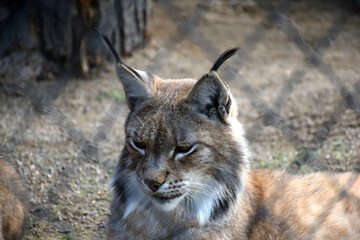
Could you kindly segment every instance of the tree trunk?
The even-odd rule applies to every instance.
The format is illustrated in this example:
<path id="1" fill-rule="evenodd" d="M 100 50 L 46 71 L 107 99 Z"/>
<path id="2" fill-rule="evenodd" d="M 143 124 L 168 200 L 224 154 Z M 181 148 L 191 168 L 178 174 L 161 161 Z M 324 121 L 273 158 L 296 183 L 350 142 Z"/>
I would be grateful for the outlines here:
<path id="1" fill-rule="evenodd" d="M 138 47 L 143 47 L 149 37 L 149 20 L 151 8 L 150 0 L 5 0 L 0 2 L 0 79 L 6 77 L 16 77 L 24 80 L 33 79 L 50 78 L 57 75 L 62 71 L 66 71 L 76 75 L 82 75 L 88 73 L 89 69 L 101 63 L 103 58 L 103 47 L 101 39 L 95 29 L 107 35 L 121 54 L 129 54 Z"/>

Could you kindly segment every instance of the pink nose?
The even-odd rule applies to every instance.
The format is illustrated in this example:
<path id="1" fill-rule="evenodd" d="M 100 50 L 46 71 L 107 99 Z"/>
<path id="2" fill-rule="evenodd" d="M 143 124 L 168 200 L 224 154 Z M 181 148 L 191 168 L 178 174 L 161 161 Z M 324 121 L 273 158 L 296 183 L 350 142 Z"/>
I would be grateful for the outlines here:
<path id="1" fill-rule="evenodd" d="M 147 179 L 144 179 L 144 183 L 153 191 L 154 191 L 154 192 L 158 190 L 162 184 L 163 183 L 159 183 L 159 182 Z"/>

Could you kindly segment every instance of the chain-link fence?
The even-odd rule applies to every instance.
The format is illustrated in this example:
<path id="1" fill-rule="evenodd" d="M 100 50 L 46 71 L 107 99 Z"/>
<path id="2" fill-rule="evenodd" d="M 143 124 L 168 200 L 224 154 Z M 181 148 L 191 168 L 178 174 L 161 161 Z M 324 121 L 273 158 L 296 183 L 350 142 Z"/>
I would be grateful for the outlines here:
<path id="1" fill-rule="evenodd" d="M 153 2 L 153 35 L 151 43 L 143 50 L 136 51 L 126 62 L 137 69 L 146 69 L 164 78 L 191 77 L 196 78 L 207 72 L 215 59 L 226 49 L 236 46 L 240 47 L 240 51 L 222 67 L 220 74 L 229 84 L 233 93 L 239 102 L 240 121 L 244 123 L 253 154 L 253 167 L 279 168 L 298 173 L 321 170 L 358 171 L 360 160 L 360 107 L 359 103 L 360 79 L 360 17 L 356 10 L 359 4 L 355 1 L 332 1 L 328 2 L 302 1 L 223 1 L 203 0 L 198 2 L 157 0 Z M 105 235 L 111 193 L 107 185 L 124 142 L 123 123 L 127 110 L 122 90 L 111 65 L 107 71 L 95 72 L 91 80 L 72 80 L 67 71 L 52 81 L 33 82 L 27 79 L 16 66 L 2 65 L 0 71 L 13 79 L 10 85 L 3 83 L 1 91 L 0 120 L 1 154 L 13 163 L 32 192 L 32 208 L 25 239 L 103 239 Z"/>

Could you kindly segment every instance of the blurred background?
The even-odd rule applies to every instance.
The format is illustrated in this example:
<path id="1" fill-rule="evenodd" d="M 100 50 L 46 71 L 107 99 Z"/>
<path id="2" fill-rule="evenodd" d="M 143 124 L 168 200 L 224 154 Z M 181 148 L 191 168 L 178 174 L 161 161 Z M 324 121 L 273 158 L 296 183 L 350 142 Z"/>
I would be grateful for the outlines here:
<path id="1" fill-rule="evenodd" d="M 31 1 L 20 0 L 0 2 L 0 154 L 13 164 L 31 192 L 31 213 L 25 231 L 25 239 L 105 239 L 111 192 L 108 185 L 124 142 L 123 122 L 128 112 L 122 87 L 116 76 L 112 59 L 99 36 L 99 31 L 109 37 L 127 64 L 137 69 L 148 70 L 163 78 L 199 78 L 210 69 L 213 63 L 224 50 L 237 46 L 240 51 L 221 67 L 219 74 L 228 84 L 238 103 L 240 120 L 244 125 L 251 147 L 253 168 L 281 169 L 293 173 L 305 173 L 317 171 L 360 171 L 360 28 L 359 1 L 313 1 L 197 0 L 170 1 L 162 0 L 115 0 Z"/>

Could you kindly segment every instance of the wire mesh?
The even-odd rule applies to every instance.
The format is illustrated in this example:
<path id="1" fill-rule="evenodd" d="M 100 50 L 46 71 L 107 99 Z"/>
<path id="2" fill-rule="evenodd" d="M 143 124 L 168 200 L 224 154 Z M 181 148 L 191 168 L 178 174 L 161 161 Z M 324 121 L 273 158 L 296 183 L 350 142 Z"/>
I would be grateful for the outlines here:
<path id="1" fill-rule="evenodd" d="M 221 74 L 238 94 L 249 103 L 248 107 L 255 111 L 256 118 L 246 123 L 247 137 L 251 143 L 256 144 L 270 135 L 265 133 L 269 128 L 284 137 L 278 144 L 285 142 L 293 148 L 293 158 L 285 168 L 290 171 L 301 172 L 304 166 L 318 166 L 322 169 L 329 163 L 326 157 L 319 156 L 319 149 L 323 149 L 329 137 L 343 119 L 344 115 L 350 111 L 355 114 L 355 122 L 352 126 L 357 134 L 359 130 L 360 106 L 359 102 L 360 82 L 355 64 L 351 64 L 350 70 L 355 72 L 355 78 L 348 81 L 348 77 L 326 60 L 326 55 L 351 21 L 359 22 L 359 16 L 354 10 L 356 3 L 351 1 L 342 4 L 332 3 L 336 9 L 331 23 L 314 39 L 307 39 L 292 18 L 292 14 L 300 4 L 287 0 L 276 2 L 257 0 L 247 2 L 258 11 L 255 15 L 261 19 L 252 19 L 252 30 L 246 35 L 229 31 L 216 38 L 230 40 L 241 48 L 239 53 L 223 67 Z M 121 142 L 121 126 L 119 118 L 124 118 L 127 110 L 124 101 L 115 96 L 116 101 L 112 101 L 96 120 L 98 124 L 92 124 L 94 131 L 85 131 L 74 122 L 71 114 L 60 108 L 58 103 L 68 88 L 71 77 L 66 71 L 42 88 L 19 73 L 21 69 L 0 63 L 0 74 L 12 77 L 11 83 L 4 81 L 2 91 L 7 94 L 3 101 L 16 95 L 17 100 L 26 102 L 23 112 L 13 123 L 1 128 L 2 140 L 0 155 L 8 156 L 16 167 L 25 164 L 15 158 L 18 145 L 38 144 L 27 140 L 27 134 L 31 134 L 32 125 L 42 119 L 43 123 L 55 126 L 59 129 L 58 133 L 71 148 L 75 150 L 76 154 L 65 159 L 57 159 L 56 162 L 64 161 L 55 168 L 61 168 L 53 179 L 43 186 L 43 195 L 34 197 L 31 224 L 28 231 L 33 231 L 33 226 L 42 221 L 50 224 L 59 233 L 63 235 L 75 234 L 92 239 L 97 238 L 102 239 L 99 235 L 77 231 L 82 221 L 81 216 L 75 225 L 70 223 L 71 218 L 63 219 L 51 219 L 48 213 L 44 219 L 40 213 L 50 208 L 54 215 L 63 210 L 59 205 L 74 201 L 69 197 L 65 203 L 61 196 L 64 189 L 77 189 L 74 179 L 81 167 L 91 164 L 90 169 L 97 168 L 101 169 L 101 174 L 107 174 L 109 179 L 117 158 L 107 156 L 109 151 L 120 154 L 120 147 L 103 148 L 108 143 L 108 137 L 118 131 L 120 137 L 117 143 Z M 172 55 L 176 54 L 181 44 L 193 49 L 208 60 L 216 59 L 224 48 L 221 43 L 214 43 L 207 32 L 211 21 L 205 17 L 220 5 L 227 9 L 244 6 L 241 1 L 227 1 L 221 2 L 209 0 L 198 1 L 192 9 L 184 11 L 184 7 L 177 1 L 156 0 L 153 7 L 165 16 L 174 32 L 168 39 L 163 40 L 155 53 L 150 56 L 144 69 L 157 73 L 171 71 L 169 64 Z M 282 33 L 302 55 L 301 63 L 283 79 L 278 79 L 278 93 L 271 102 L 253 82 L 248 80 L 248 71 L 244 70 L 260 47 L 264 45 L 268 32 L 275 29 Z M 335 100 L 329 101 L 331 110 L 326 112 L 314 131 L 306 139 L 293 125 L 293 121 L 283 114 L 291 96 L 303 86 L 313 84 L 308 73 L 314 70 L 323 75 L 336 91 Z M 44 172 L 41 161 L 31 161 L 31 154 L 21 159 L 30 161 L 27 171 L 19 171 L 23 175 L 32 174 L 34 168 Z M 350 165 L 354 167 L 348 170 L 358 170 L 357 165 L 360 160 L 360 149 L 355 149 Z M 105 33 L 107 26 L 111 24 L 111 19 L 115 17 L 116 11 L 109 13 L 109 20 L 98 28 Z M 339 196 L 334 200 L 333 205 L 346 194 L 348 188 L 339 190 Z M 317 8 L 317 3 L 299 1 L 311 8 Z M 32 180 L 24 176 L 26 184 L 34 189 Z M 106 224 L 103 219 L 96 224 L 103 229 Z M 319 228 L 326 217 L 326 212 L 317 224 Z M 225 15 L 223 27 L 230 24 Z M 81 180 L 77 180 L 81 190 L 84 185 Z M 337 153 L 342 153 L 343 148 L 340 142 L 340 151 L 333 150 Z M 255 72 L 261 61 L 253 66 Z M 95 211 L 91 216 L 99 215 L 100 211 Z M 236 40 L 237 34 L 241 36 L 242 41 Z M 57 148 L 57 143 L 46 147 Z M 248 13 L 235 9 L 240 14 Z M 110 196 L 105 194 L 105 203 Z M 110 95 L 99 93 L 100 97 Z M 353 61 L 359 63 L 359 57 Z M 242 112 L 240 118 L 247 114 Z M 344 55 L 343 58 L 352 58 Z M 360 34 L 356 30 L 354 34 Z M 91 223 L 85 221 L 85 225 Z M 89 213 L 78 213 L 84 215 Z"/>

